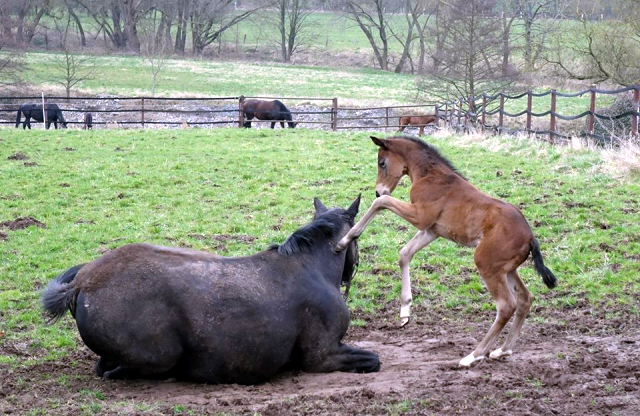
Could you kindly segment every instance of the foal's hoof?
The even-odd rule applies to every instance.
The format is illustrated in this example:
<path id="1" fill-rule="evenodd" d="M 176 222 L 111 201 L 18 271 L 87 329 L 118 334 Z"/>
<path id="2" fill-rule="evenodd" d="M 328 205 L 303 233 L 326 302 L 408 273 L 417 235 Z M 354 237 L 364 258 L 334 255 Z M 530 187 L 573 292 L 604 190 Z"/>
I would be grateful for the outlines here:
<path id="1" fill-rule="evenodd" d="M 475 362 L 483 360 L 486 357 L 483 355 L 476 357 L 474 357 L 473 353 L 472 353 L 460 360 L 459 365 L 459 367 L 463 367 L 468 368 Z"/>
<path id="2" fill-rule="evenodd" d="M 400 328 L 402 328 L 406 326 L 410 321 L 410 317 L 406 316 L 408 317 L 401 317 Z"/>
<path id="3" fill-rule="evenodd" d="M 343 239 L 335 245 L 334 250 L 337 252 L 343 251 L 347 246 L 349 244 L 343 241 L 345 240 Z"/>
<path id="4" fill-rule="evenodd" d="M 502 348 L 498 348 L 490 353 L 489 357 L 492 359 L 499 359 L 503 357 L 512 355 L 512 350 L 503 351 Z"/>

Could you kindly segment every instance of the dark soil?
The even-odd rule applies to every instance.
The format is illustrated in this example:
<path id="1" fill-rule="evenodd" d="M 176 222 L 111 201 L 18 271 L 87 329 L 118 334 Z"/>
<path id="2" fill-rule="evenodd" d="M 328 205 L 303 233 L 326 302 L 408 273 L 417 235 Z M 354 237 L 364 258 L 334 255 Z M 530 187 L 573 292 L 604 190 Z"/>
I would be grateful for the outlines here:
<path id="1" fill-rule="evenodd" d="M 11 368 L 0 363 L 0 413 L 21 415 L 33 409 L 52 409 L 45 414 L 66 415 L 87 414 L 87 408 L 100 415 L 131 414 L 174 414 L 311 415 L 381 415 L 396 414 L 419 415 L 431 414 L 444 415 L 640 415 L 640 329 L 636 318 L 605 319 L 588 308 L 557 311 L 554 316 L 536 316 L 547 319 L 547 323 L 534 323 L 533 316 L 528 320 L 513 356 L 503 360 L 481 362 L 470 369 L 457 368 L 458 359 L 470 352 L 489 327 L 493 313 L 470 317 L 447 316 L 444 311 L 415 308 L 417 319 L 404 328 L 398 329 L 395 311 L 382 312 L 374 316 L 354 312 L 354 317 L 367 322 L 367 327 L 352 327 L 345 342 L 378 352 L 383 363 L 380 373 L 364 374 L 336 373 L 324 374 L 286 373 L 267 383 L 255 386 L 223 385 L 206 385 L 168 380 L 103 381 L 92 373 L 96 358 L 79 340 L 73 353 L 64 359 Z M 15 354 L 22 359 L 37 359 L 26 345 L 15 345 L 8 342 L 0 343 L 3 354 Z M 64 323 L 71 325 L 71 318 L 65 318 Z"/>
<path id="2" fill-rule="evenodd" d="M 25 218 L 19 217 L 12 221 L 8 221 L 0 222 L 0 228 L 7 228 L 11 231 L 24 229 L 30 226 L 35 226 L 43 228 L 46 228 L 46 225 L 34 218 L 30 216 Z"/>

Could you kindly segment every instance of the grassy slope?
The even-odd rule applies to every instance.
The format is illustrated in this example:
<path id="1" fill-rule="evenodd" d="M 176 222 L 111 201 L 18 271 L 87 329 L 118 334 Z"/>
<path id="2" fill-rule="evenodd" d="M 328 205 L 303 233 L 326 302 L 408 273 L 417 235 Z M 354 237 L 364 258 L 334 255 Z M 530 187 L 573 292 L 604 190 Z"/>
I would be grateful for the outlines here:
<path id="1" fill-rule="evenodd" d="M 318 196 L 328 205 L 346 205 L 363 192 L 362 212 L 372 202 L 375 177 L 375 149 L 365 133 L 334 133 L 306 130 L 241 130 L 235 129 L 152 131 L 20 131 L 0 129 L 0 222 L 30 215 L 48 226 L 7 232 L 8 239 L 0 242 L 0 349 L 4 343 L 27 345 L 27 358 L 2 352 L 0 362 L 18 363 L 60 357 L 80 342 L 70 317 L 55 326 L 43 325 L 37 291 L 65 268 L 93 259 L 109 249 L 131 242 L 145 241 L 159 244 L 185 246 L 235 256 L 257 252 L 273 242 L 280 242 L 311 218 L 313 197 Z M 620 181 L 599 172 L 600 156 L 589 151 L 571 152 L 539 143 L 491 138 L 491 145 L 451 137 L 430 138 L 477 187 L 522 207 L 541 243 L 546 262 L 559 278 L 560 288 L 548 292 L 530 266 L 522 267 L 522 274 L 538 298 L 532 319 L 544 322 L 547 310 L 586 304 L 598 309 L 613 303 L 629 304 L 629 314 L 638 315 L 637 301 L 640 248 L 640 226 L 636 220 L 640 204 L 640 184 Z M 412 268 L 417 305 L 438 310 L 444 308 L 453 317 L 495 308 L 473 267 L 472 251 L 440 239 L 414 257 Z M 389 303 L 398 308 L 399 288 L 397 252 L 415 231 L 388 211 L 380 215 L 361 238 L 361 267 L 349 302 L 350 307 L 372 314 Z M 23 161 L 6 159 L 17 152 L 25 153 L 36 166 L 25 166 Z M 400 186 L 395 195 L 406 200 L 408 186 Z M 254 236 L 254 242 L 242 237 Z"/>

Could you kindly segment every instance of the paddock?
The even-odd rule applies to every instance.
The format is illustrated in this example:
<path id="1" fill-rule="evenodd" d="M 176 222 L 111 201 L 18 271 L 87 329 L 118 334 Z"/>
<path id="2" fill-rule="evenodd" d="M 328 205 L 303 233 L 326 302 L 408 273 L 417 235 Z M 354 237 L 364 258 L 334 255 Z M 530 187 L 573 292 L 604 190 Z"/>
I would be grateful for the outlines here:
<path id="1" fill-rule="evenodd" d="M 381 371 L 374 374 L 314 374 L 285 372 L 268 382 L 257 386 L 212 385 L 161 380 L 104 381 L 93 374 L 96 356 L 84 347 L 69 315 L 53 326 L 45 326 L 37 294 L 61 269 L 101 255 L 119 246 L 138 241 L 209 251 L 226 256 L 245 256 L 282 241 L 313 216 L 312 197 L 337 206 L 362 191 L 361 213 L 375 199 L 376 151 L 367 133 L 331 132 L 308 129 L 189 129 L 178 133 L 171 129 L 30 131 L 4 129 L 0 146 L 0 201 L 0 377 L 3 392 L 0 413 L 82 414 L 203 415 L 362 414 L 380 415 L 397 414 L 637 414 L 640 333 L 633 307 L 637 302 L 639 266 L 637 204 L 630 200 L 640 192 L 637 183 L 597 169 L 606 167 L 595 149 L 578 151 L 545 143 L 494 137 L 465 141 L 463 136 L 428 137 L 462 171 L 486 192 L 521 207 L 545 250 L 545 262 L 559 277 L 560 285 L 553 291 L 546 290 L 528 261 L 519 270 L 536 299 L 513 356 L 460 370 L 457 363 L 485 334 L 495 313 L 493 302 L 474 270 L 471 251 L 441 240 L 416 255 L 412 263 L 413 320 L 401 330 L 398 316 L 400 284 L 397 262 L 398 250 L 414 233 L 403 220 L 383 213 L 359 239 L 360 264 L 347 301 L 352 321 L 343 342 L 374 352 L 381 357 Z M 408 185 L 402 182 L 393 195 L 407 201 Z"/>

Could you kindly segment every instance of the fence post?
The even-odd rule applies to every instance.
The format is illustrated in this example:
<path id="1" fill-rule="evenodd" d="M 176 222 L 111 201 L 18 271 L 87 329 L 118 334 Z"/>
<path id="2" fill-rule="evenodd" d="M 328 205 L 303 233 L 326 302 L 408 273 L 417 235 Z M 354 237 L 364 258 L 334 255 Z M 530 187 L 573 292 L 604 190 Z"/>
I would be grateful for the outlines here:
<path id="1" fill-rule="evenodd" d="M 594 117 L 595 110 L 596 98 L 596 94 L 595 87 L 596 89 L 596 84 L 592 84 L 591 87 L 590 110 L 588 126 L 588 133 L 592 135 L 593 133 L 594 135 L 595 119 L 595 115 Z"/>
<path id="2" fill-rule="evenodd" d="M 144 98 L 141 98 L 141 118 L 142 128 L 144 128 L 145 124 L 145 110 L 144 106 L 145 100 Z"/>
<path id="3" fill-rule="evenodd" d="M 48 104 L 47 103 L 48 99 L 45 99 L 44 93 L 42 91 L 42 95 L 43 115 L 43 129 L 47 130 L 46 129 L 46 109 Z"/>
<path id="4" fill-rule="evenodd" d="M 469 124 L 473 124 L 477 123 L 477 116 L 475 113 L 475 103 L 474 98 L 473 96 L 469 96 L 469 101 L 468 105 L 469 113 Z"/>
<path id="5" fill-rule="evenodd" d="M 386 125 L 385 132 L 389 127 L 389 108 L 387 107 L 385 107 L 386 119 Z"/>
<path id="6" fill-rule="evenodd" d="M 332 130 L 335 131 L 337 130 L 338 120 L 338 99 L 339 98 L 335 97 L 332 100 Z"/>
<path id="7" fill-rule="evenodd" d="M 482 109 L 481 116 L 482 130 L 486 129 L 485 128 L 486 122 L 486 93 L 483 93 L 482 96 Z"/>
<path id="8" fill-rule="evenodd" d="M 440 121 L 439 113 L 439 109 L 438 104 L 435 104 L 434 107 L 434 112 L 436 119 L 436 126 L 439 126 L 439 119 Z"/>
<path id="9" fill-rule="evenodd" d="M 639 106 L 640 104 L 640 85 L 636 85 L 634 90 L 633 97 L 633 110 L 636 114 L 632 115 L 632 136 L 638 138 L 638 126 L 639 118 L 637 114 L 640 110 Z"/>
<path id="10" fill-rule="evenodd" d="M 500 95 L 500 99 L 499 116 L 499 129 L 498 134 L 502 134 L 504 115 L 504 95 L 501 91 Z"/>
<path id="11" fill-rule="evenodd" d="M 239 98 L 238 106 L 239 110 L 238 117 L 238 128 L 242 128 L 244 124 L 244 112 L 243 110 L 245 98 L 242 94 Z"/>
<path id="12" fill-rule="evenodd" d="M 550 123 L 550 131 L 549 136 L 552 143 L 554 142 L 554 136 L 556 128 L 556 118 L 555 114 L 556 110 L 556 90 L 552 88 L 551 93 L 551 100 Z"/>
<path id="13" fill-rule="evenodd" d="M 458 125 L 459 127 L 462 123 L 462 116 L 463 102 L 462 97 L 459 97 L 458 101 L 459 109 L 457 116 L 458 121 Z"/>
<path id="14" fill-rule="evenodd" d="M 527 94 L 527 109 L 526 126 L 527 134 L 530 135 L 531 133 L 532 111 L 532 91 L 528 89 Z"/>
<path id="15" fill-rule="evenodd" d="M 450 128 L 453 128 L 453 119 L 455 111 L 455 105 L 454 101 L 451 101 L 451 110 L 449 114 L 449 124 Z"/>

